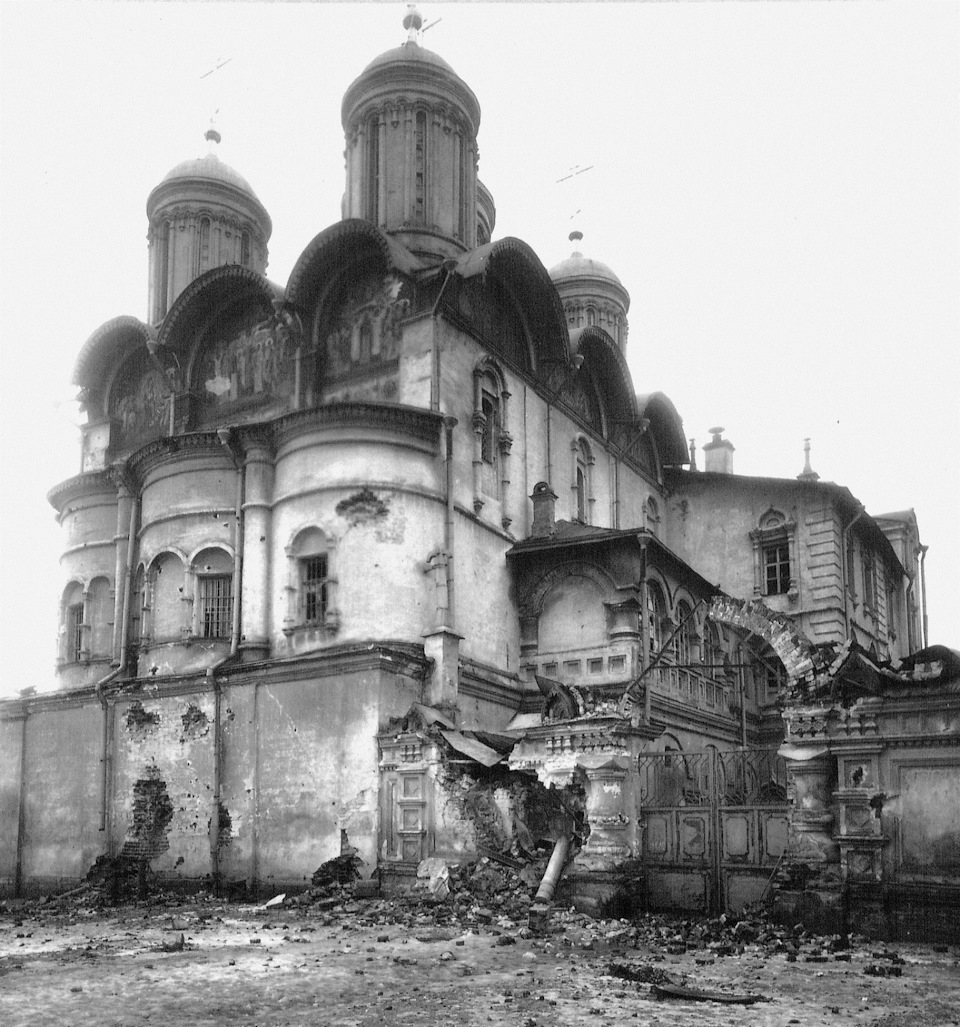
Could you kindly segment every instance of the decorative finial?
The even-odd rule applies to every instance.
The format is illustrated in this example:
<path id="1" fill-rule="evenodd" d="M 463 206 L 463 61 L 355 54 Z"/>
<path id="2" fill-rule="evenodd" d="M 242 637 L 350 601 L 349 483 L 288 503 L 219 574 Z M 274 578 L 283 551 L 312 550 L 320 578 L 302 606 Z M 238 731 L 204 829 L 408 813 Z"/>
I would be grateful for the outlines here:
<path id="1" fill-rule="evenodd" d="M 423 19 L 415 4 L 409 4 L 407 13 L 403 20 L 403 26 L 408 32 L 408 42 L 419 43 L 419 34 L 423 23 Z"/>
<path id="2" fill-rule="evenodd" d="M 712 441 L 716 443 L 721 441 L 722 434 L 725 429 L 722 427 L 713 427 L 707 430 L 713 437 Z"/>
<path id="3" fill-rule="evenodd" d="M 819 474 L 812 470 L 810 459 L 810 438 L 804 438 L 804 467 L 802 473 L 797 476 L 799 480 L 812 482 L 819 479 Z"/>
<path id="4" fill-rule="evenodd" d="M 696 447 L 695 438 L 689 438 L 689 445 L 690 467 L 691 471 L 697 471 L 696 452 Z"/>
<path id="5" fill-rule="evenodd" d="M 569 241 L 574 242 L 580 241 L 583 237 L 583 233 L 578 230 L 573 230 L 575 231 L 570 232 L 568 237 Z"/>

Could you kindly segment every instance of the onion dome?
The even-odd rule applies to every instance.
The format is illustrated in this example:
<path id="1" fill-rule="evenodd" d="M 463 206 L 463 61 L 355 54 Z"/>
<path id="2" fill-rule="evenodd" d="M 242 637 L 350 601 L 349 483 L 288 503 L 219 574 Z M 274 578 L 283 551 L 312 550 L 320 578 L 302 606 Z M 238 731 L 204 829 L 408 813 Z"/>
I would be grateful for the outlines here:
<path id="1" fill-rule="evenodd" d="M 627 333 L 627 315 L 631 298 L 617 276 L 606 264 L 575 251 L 570 256 L 550 269 L 549 274 L 560 296 L 567 318 L 568 328 L 572 330 L 589 326 L 601 327 L 614 339 L 621 350 L 625 349 Z M 576 244 L 583 240 L 582 232 L 575 231 L 570 233 L 569 239 Z"/>
<path id="2" fill-rule="evenodd" d="M 412 7 L 403 22 L 409 33 L 407 42 L 376 57 L 347 89 L 342 104 L 342 122 L 346 138 L 346 185 L 343 218 L 362 218 L 395 236 L 409 249 L 429 263 L 455 257 L 477 245 L 477 136 L 481 112 L 476 96 L 445 60 L 420 45 L 421 15 Z"/>
<path id="3" fill-rule="evenodd" d="M 154 323 L 162 319 L 177 297 L 190 282 L 208 270 L 227 264 L 241 264 L 265 273 L 268 256 L 267 245 L 273 226 L 268 213 L 245 178 L 218 157 L 216 147 L 222 137 L 212 126 L 205 135 L 211 150 L 204 156 L 184 161 L 174 167 L 150 193 L 146 209 L 149 223 L 148 236 L 150 259 L 149 284 L 149 320 Z"/>

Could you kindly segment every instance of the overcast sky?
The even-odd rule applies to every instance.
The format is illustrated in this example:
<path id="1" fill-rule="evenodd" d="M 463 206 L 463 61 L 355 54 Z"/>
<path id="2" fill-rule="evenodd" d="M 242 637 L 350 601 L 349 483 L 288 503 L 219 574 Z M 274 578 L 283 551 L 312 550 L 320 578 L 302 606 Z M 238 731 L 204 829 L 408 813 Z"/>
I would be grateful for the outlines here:
<path id="1" fill-rule="evenodd" d="M 443 56 L 474 90 L 481 104 L 480 176 L 497 201 L 496 235 L 527 240 L 548 268 L 572 252 L 566 234 L 580 228 L 584 253 L 610 264 L 631 294 L 628 357 L 637 391 L 662 390 L 673 400 L 699 449 L 713 424 L 726 427 L 737 473 L 793 477 L 803 469 L 803 438 L 811 437 L 813 470 L 851 489 L 872 514 L 914 507 L 926 545 L 930 640 L 960 648 L 960 414 L 960 108 L 958 3 L 728 3 L 420 5 L 428 25 L 423 44 Z M 147 315 L 146 196 L 173 165 L 206 152 L 202 135 L 214 110 L 224 139 L 218 154 L 247 178 L 274 219 L 268 277 L 284 284 L 299 254 L 317 233 L 338 219 L 344 179 L 340 101 L 347 86 L 375 55 L 404 41 L 404 4 L 0 2 L 2 221 L 2 533 L 0 537 L 0 691 L 50 686 L 55 652 L 59 531 L 44 493 L 80 468 L 70 371 L 81 345 L 99 325 L 118 314 Z"/>

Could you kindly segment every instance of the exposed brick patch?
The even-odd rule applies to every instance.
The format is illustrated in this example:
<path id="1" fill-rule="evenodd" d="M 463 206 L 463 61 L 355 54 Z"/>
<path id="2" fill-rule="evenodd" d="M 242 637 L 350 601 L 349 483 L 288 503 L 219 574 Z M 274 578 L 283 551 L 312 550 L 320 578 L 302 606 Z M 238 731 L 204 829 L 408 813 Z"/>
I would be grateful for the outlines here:
<path id="1" fill-rule="evenodd" d="M 181 739 L 181 744 L 188 739 L 201 737 L 209 733 L 209 720 L 205 712 L 195 705 L 191 703 L 181 717 L 183 728 Z"/>
<path id="2" fill-rule="evenodd" d="M 132 731 L 149 729 L 160 724 L 160 713 L 155 710 L 146 710 L 140 701 L 135 701 L 129 707 L 126 714 L 126 722 L 128 729 Z"/>
<path id="3" fill-rule="evenodd" d="M 136 781 L 133 791 L 133 820 L 128 837 L 123 846 L 122 855 L 151 861 L 169 848 L 167 830 L 174 812 L 165 783 L 154 768 L 148 768 L 146 776 Z"/>
<path id="4" fill-rule="evenodd" d="M 369 488 L 365 488 L 340 501 L 335 508 L 337 514 L 347 520 L 351 526 L 376 522 L 384 519 L 388 516 L 389 510 L 388 504 Z"/>

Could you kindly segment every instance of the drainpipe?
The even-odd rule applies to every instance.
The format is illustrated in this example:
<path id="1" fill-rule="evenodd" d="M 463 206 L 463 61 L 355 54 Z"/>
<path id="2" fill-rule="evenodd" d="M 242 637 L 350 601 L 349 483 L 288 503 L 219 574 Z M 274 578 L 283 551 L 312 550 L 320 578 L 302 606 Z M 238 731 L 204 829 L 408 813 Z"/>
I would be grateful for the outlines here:
<path id="1" fill-rule="evenodd" d="M 920 546 L 920 568 L 921 590 L 922 618 L 922 648 L 926 648 L 929 646 L 928 635 L 928 620 L 926 590 L 924 561 L 929 546 Z"/>
<path id="2" fill-rule="evenodd" d="M 23 715 L 21 731 L 21 745 L 18 802 L 18 819 L 16 849 L 16 865 L 15 870 L 14 893 L 17 898 L 22 897 L 23 871 L 23 853 L 26 819 L 25 810 L 26 780 L 27 721 L 29 712 L 25 705 L 23 711 Z"/>
<path id="3" fill-rule="evenodd" d="M 430 410 L 439 411 L 440 405 L 441 360 L 438 334 L 439 322 L 437 315 L 443 295 L 456 266 L 456 260 L 448 259 L 441 264 L 441 268 L 446 274 L 431 313 L 434 325 L 432 344 L 433 363 L 431 385 Z"/>
<path id="4" fill-rule="evenodd" d="M 447 568 L 447 598 L 448 606 L 447 627 L 452 631 L 456 631 L 455 576 L 455 560 L 454 501 L 453 476 L 453 429 L 458 422 L 456 418 L 448 415 L 443 418 L 445 433 L 445 476 L 446 510 L 444 547 L 448 555 Z"/>
<path id="5" fill-rule="evenodd" d="M 639 617 L 640 637 L 640 675 L 646 671 L 649 659 L 649 626 L 647 616 L 648 593 L 647 584 L 647 548 L 648 540 L 642 536 L 639 540 L 640 548 L 640 575 L 639 586 L 640 613 Z M 644 694 L 644 723 L 649 725 L 651 716 L 651 691 L 648 683 L 645 687 Z"/>
<path id="6" fill-rule="evenodd" d="M 844 529 L 842 536 L 841 570 L 842 592 L 845 631 L 844 637 L 849 639 L 851 621 L 849 605 L 849 596 L 848 592 L 850 584 L 847 579 L 848 555 L 849 551 L 848 546 L 849 533 L 856 522 L 865 512 L 865 505 L 860 503 L 858 512 Z"/>

